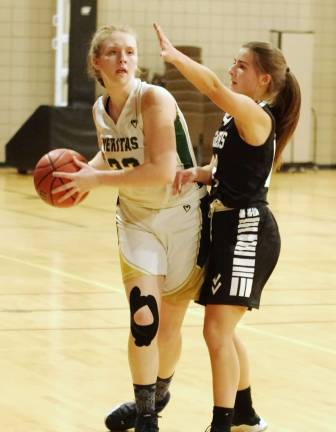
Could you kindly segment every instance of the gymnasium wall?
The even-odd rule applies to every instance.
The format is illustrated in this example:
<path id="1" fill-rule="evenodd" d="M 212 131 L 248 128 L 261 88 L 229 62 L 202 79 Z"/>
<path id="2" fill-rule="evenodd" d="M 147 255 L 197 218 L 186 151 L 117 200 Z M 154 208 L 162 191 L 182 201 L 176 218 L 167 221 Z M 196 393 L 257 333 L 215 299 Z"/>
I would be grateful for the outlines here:
<path id="1" fill-rule="evenodd" d="M 270 40 L 270 30 L 315 31 L 313 86 L 313 105 L 317 114 L 317 164 L 336 164 L 336 148 L 333 141 L 336 131 L 336 106 L 334 102 L 336 94 L 336 29 L 334 25 L 336 21 L 336 0 L 233 0 L 98 0 L 98 25 L 109 23 L 127 23 L 136 29 L 140 43 L 140 64 L 149 68 L 151 74 L 164 72 L 152 26 L 153 21 L 159 22 L 175 44 L 201 45 L 203 51 L 202 60 L 226 80 L 227 70 L 241 43 L 257 39 Z M 51 40 L 56 32 L 51 22 L 56 10 L 56 0 L 1 0 L 0 6 L 0 163 L 4 161 L 5 143 L 40 104 L 53 104 L 54 80 L 54 52 L 51 48 Z M 298 54 L 305 62 L 304 53 L 298 47 Z"/>
<path id="2" fill-rule="evenodd" d="M 56 0 L 0 0 L 0 135 L 0 162 L 4 160 L 5 145 L 14 133 L 40 104 L 53 104 L 54 78 L 54 53 L 51 48 L 51 40 L 54 34 L 54 28 L 51 24 L 52 16 L 55 12 Z"/>

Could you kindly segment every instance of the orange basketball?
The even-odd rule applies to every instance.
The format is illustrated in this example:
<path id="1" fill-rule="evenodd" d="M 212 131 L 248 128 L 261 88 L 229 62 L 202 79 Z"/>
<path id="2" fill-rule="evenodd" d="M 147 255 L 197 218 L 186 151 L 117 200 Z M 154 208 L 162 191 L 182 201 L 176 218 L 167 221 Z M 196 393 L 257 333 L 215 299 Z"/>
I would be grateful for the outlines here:
<path id="1" fill-rule="evenodd" d="M 56 207 L 70 207 L 74 205 L 77 195 L 76 193 L 59 204 L 57 201 L 65 192 L 61 192 L 56 194 L 51 193 L 53 189 L 70 181 L 67 179 L 53 177 L 52 173 L 55 171 L 67 172 L 72 173 L 78 171 L 80 168 L 74 163 L 73 156 L 75 156 L 79 161 L 88 162 L 84 156 L 73 150 L 67 149 L 55 149 L 44 155 L 37 163 L 33 175 L 35 188 L 39 196 L 47 203 Z M 80 202 L 89 194 L 87 193 L 82 198 Z"/>

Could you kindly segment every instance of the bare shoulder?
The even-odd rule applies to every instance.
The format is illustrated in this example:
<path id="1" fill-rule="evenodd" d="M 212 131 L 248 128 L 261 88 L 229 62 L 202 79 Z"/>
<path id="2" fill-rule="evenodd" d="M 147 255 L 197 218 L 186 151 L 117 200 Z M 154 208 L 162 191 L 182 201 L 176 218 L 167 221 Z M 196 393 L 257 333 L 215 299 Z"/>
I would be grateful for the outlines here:
<path id="1" fill-rule="evenodd" d="M 166 109 L 171 108 L 175 110 L 176 102 L 173 96 L 164 88 L 156 85 L 148 84 L 145 89 L 142 96 L 142 108 L 147 109 L 159 105 L 164 105 Z"/>
<path id="2" fill-rule="evenodd" d="M 92 110 L 94 113 L 97 109 L 101 96 L 94 102 L 94 103 L 92 107 Z"/>

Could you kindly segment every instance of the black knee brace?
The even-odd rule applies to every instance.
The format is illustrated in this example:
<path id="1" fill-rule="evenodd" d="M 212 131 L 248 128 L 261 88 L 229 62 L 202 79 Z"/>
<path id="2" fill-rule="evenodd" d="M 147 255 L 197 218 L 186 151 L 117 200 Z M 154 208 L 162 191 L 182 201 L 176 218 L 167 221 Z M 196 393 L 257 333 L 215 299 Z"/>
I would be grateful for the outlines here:
<path id="1" fill-rule="evenodd" d="M 130 324 L 131 332 L 135 340 L 135 345 L 140 346 L 149 346 L 156 335 L 158 330 L 159 324 L 159 315 L 157 303 L 155 297 L 151 295 L 141 296 L 141 292 L 138 287 L 134 287 L 130 292 L 130 300 L 131 322 Z M 149 325 L 140 325 L 135 322 L 134 318 L 134 314 L 144 306 L 148 306 L 153 316 L 153 323 Z"/>

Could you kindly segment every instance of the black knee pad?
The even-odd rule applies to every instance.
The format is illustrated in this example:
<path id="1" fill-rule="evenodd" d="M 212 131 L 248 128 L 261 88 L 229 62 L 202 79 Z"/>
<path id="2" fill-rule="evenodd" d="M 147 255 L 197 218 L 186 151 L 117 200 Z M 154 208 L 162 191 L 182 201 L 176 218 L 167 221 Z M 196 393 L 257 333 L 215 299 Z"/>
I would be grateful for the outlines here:
<path id="1" fill-rule="evenodd" d="M 141 292 L 138 287 L 134 287 L 130 292 L 130 300 L 131 322 L 130 324 L 131 332 L 135 340 L 135 345 L 140 346 L 149 346 L 156 335 L 158 330 L 159 324 L 159 313 L 157 303 L 155 297 L 151 295 L 143 296 L 142 297 Z M 149 325 L 139 325 L 135 322 L 134 318 L 134 314 L 144 306 L 148 306 L 153 316 L 153 323 Z"/>

